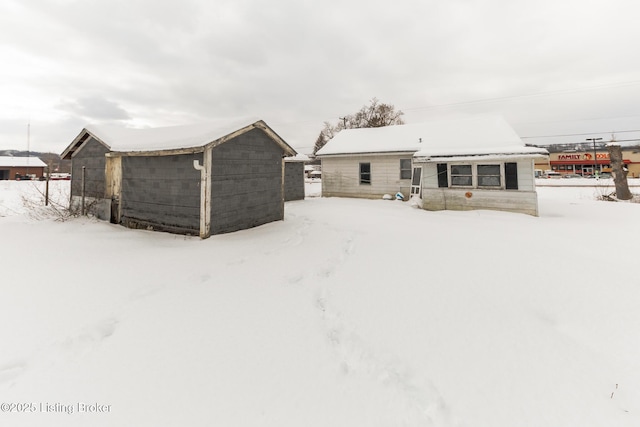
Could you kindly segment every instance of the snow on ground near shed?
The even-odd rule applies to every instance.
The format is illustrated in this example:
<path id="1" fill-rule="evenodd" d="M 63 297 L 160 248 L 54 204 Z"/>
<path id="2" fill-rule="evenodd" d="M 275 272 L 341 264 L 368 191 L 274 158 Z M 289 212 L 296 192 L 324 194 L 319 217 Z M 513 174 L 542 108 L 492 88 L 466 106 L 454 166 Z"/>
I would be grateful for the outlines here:
<path id="1" fill-rule="evenodd" d="M 588 194 L 593 188 L 543 188 L 539 189 L 541 217 L 495 212 L 426 212 L 397 201 L 310 198 L 286 204 L 286 220 L 205 240 L 125 228 L 84 218 L 67 221 L 33 220 L 17 213 L 0 219 L 2 277 L 0 307 L 0 401 L 33 405 L 33 413 L 0 412 L 0 425 L 15 426 L 367 426 L 640 426 L 640 313 L 637 309 L 640 291 L 634 269 L 637 264 L 640 204 L 596 202 Z M 0 200 L 16 200 L 17 182 L 0 187 Z M 101 413 L 78 413 L 78 403 L 105 405 Z"/>
<path id="2" fill-rule="evenodd" d="M 46 183 L 39 181 L 20 181 L 0 180 L 0 217 L 19 215 L 26 215 L 30 217 L 38 216 L 44 213 L 44 203 L 46 192 Z M 49 199 L 54 207 L 61 209 L 68 206 L 70 186 L 70 181 L 62 180 L 49 182 Z"/>

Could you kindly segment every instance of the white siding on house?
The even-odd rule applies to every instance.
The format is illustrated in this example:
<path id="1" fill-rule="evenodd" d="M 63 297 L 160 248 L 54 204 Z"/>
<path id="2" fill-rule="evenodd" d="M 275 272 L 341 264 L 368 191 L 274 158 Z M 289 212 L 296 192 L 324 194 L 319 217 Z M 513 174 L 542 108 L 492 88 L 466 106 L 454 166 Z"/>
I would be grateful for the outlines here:
<path id="1" fill-rule="evenodd" d="M 517 163 L 518 175 L 518 191 L 535 191 L 534 166 L 534 159 L 523 158 L 521 159 L 515 159 L 501 162 L 499 161 L 493 160 L 485 162 L 481 161 L 475 163 L 467 162 L 460 162 L 459 163 L 470 164 L 480 164 L 511 163 Z M 422 166 L 423 170 L 422 175 L 422 184 L 423 188 L 438 188 L 437 162 L 421 163 L 414 164 L 417 166 Z M 444 163 L 457 163 L 459 162 L 443 162 Z"/>
<path id="2" fill-rule="evenodd" d="M 346 197 L 379 198 L 386 194 L 394 194 L 399 191 L 408 196 L 411 179 L 400 179 L 400 159 L 411 159 L 413 153 L 402 154 L 383 154 L 351 156 L 326 156 L 322 158 L 322 196 L 327 197 Z M 360 163 L 371 163 L 371 184 L 360 184 Z"/>
<path id="3" fill-rule="evenodd" d="M 482 209 L 504 211 L 528 214 L 534 216 L 538 216 L 537 193 L 534 191 L 502 190 L 466 189 L 453 189 L 441 188 L 439 189 L 423 189 L 422 198 L 423 203 L 422 205 L 423 209 L 435 211 L 440 210 L 471 210 Z"/>
<path id="4" fill-rule="evenodd" d="M 535 181 L 533 177 L 534 160 L 527 158 L 515 160 L 510 160 L 509 163 L 517 163 L 518 172 L 518 190 L 474 188 L 438 188 L 437 169 L 436 163 L 422 163 L 423 170 L 422 175 L 422 207 L 426 210 L 466 210 L 485 209 L 523 213 L 538 216 L 537 194 L 535 190 Z M 482 160 L 476 164 L 483 164 Z M 501 184 L 504 186 L 504 179 Z"/>
<path id="5" fill-rule="evenodd" d="M 535 159 L 522 159 L 517 162 L 518 166 L 518 191 L 535 191 L 534 166 Z"/>

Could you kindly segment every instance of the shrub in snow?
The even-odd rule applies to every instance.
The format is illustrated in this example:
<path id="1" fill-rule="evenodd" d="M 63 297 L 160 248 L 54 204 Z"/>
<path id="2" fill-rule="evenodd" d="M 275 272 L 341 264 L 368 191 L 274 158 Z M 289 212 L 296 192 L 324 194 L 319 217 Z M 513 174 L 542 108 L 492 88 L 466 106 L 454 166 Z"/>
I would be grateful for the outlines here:
<path id="1" fill-rule="evenodd" d="M 34 181 L 25 186 L 23 185 L 19 188 L 20 200 L 20 205 L 19 210 L 26 213 L 30 218 L 38 220 L 45 219 L 52 219 L 60 221 L 64 221 L 74 216 L 78 216 L 80 212 L 75 212 L 68 207 L 70 185 L 70 181 L 55 181 L 55 185 L 50 185 L 49 190 L 48 205 L 45 207 L 45 187 L 46 183 L 41 181 Z"/>

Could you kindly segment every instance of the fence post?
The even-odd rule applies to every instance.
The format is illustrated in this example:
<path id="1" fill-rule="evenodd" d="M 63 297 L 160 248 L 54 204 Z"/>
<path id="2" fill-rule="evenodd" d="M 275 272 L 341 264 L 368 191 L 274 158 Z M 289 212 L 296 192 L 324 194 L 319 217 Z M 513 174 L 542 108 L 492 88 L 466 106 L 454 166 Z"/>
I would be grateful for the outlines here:
<path id="1" fill-rule="evenodd" d="M 49 183 L 51 166 L 49 163 L 49 165 L 47 168 L 46 186 L 45 193 L 45 206 L 48 206 L 49 202 Z"/>
<path id="2" fill-rule="evenodd" d="M 81 209 L 81 213 L 84 217 L 85 213 L 85 182 L 86 166 L 82 166 L 82 178 L 81 182 L 82 186 L 81 195 L 81 205 L 82 203 Z"/>

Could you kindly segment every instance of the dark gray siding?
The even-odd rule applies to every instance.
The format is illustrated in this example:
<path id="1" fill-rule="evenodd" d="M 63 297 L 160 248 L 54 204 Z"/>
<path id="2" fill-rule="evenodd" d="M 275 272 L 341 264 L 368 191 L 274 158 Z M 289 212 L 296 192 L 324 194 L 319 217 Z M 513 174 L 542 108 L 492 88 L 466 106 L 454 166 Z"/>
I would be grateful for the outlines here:
<path id="1" fill-rule="evenodd" d="M 82 196 L 82 167 L 85 166 L 85 197 L 103 198 L 105 193 L 105 154 L 110 151 L 103 145 L 90 136 L 83 148 L 76 153 L 72 159 L 72 171 L 71 196 Z"/>
<path id="2" fill-rule="evenodd" d="M 285 201 L 298 200 L 304 199 L 305 195 L 304 170 L 304 162 L 285 162 Z"/>
<path id="3" fill-rule="evenodd" d="M 211 212 L 211 234 L 219 234 L 248 228 L 283 219 L 282 168 L 283 150 L 261 130 L 254 129 L 216 147 L 212 151 L 212 189 Z"/>
<path id="4" fill-rule="evenodd" d="M 203 154 L 193 154 L 166 156 L 139 156 L 123 157 L 122 164 L 121 220 L 124 225 L 135 228 L 152 228 L 158 230 L 188 234 L 199 234 L 200 204 L 200 172 L 193 168 L 193 160 L 198 160 L 203 164 Z"/>

